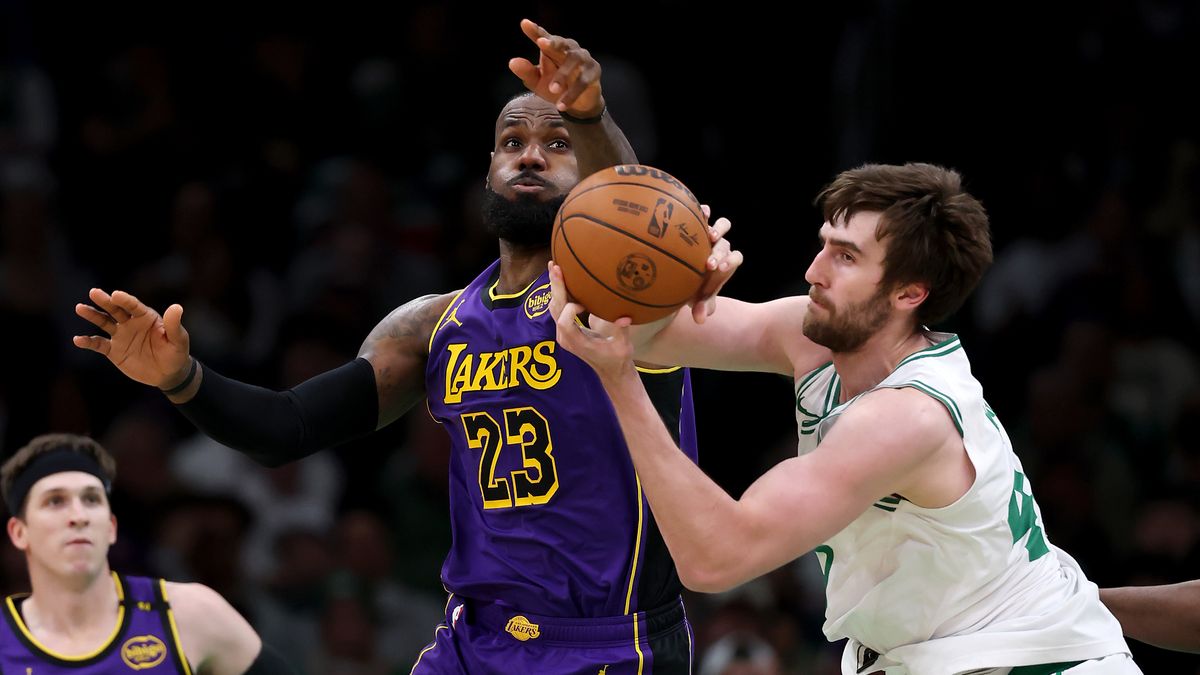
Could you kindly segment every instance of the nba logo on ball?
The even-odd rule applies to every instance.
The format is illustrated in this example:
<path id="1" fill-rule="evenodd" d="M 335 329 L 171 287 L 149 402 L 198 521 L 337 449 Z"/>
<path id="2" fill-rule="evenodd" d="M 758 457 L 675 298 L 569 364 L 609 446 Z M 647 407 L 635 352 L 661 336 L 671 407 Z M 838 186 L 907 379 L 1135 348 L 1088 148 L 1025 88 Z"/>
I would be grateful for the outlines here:
<path id="1" fill-rule="evenodd" d="M 705 278 L 707 259 L 711 253 L 707 221 L 697 200 L 684 184 L 663 170 L 641 165 L 621 165 L 599 171 L 582 181 L 568 194 L 558 213 L 552 237 L 552 256 L 562 270 L 568 293 L 592 314 L 611 321 L 626 315 L 636 324 L 649 322 L 671 314 L 694 297 Z"/>

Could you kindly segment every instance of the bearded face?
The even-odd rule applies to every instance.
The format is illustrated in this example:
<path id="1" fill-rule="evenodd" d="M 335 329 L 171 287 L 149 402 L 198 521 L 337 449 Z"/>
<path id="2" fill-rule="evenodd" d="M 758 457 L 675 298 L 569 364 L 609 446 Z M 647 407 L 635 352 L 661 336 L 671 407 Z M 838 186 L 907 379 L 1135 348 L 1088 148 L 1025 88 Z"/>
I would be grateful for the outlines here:
<path id="1" fill-rule="evenodd" d="M 566 198 L 565 194 L 541 202 L 535 194 L 516 193 L 509 199 L 486 187 L 482 207 L 482 218 L 490 233 L 517 246 L 528 247 L 549 246 L 554 220 L 561 205 Z"/>
<path id="2" fill-rule="evenodd" d="M 815 287 L 809 292 L 812 302 L 803 322 L 803 334 L 815 343 L 826 347 L 836 353 L 852 352 L 861 347 L 866 341 L 886 324 L 892 313 L 888 290 L 881 288 L 870 298 L 862 302 L 834 306 L 831 301 Z"/>
<path id="3" fill-rule="evenodd" d="M 495 145 L 492 152 L 482 209 L 483 220 L 491 233 L 513 245 L 521 247 L 544 247 L 549 246 L 553 224 L 559 208 L 572 187 L 579 182 L 578 165 L 570 138 L 560 114 L 554 105 L 534 95 L 525 95 L 511 100 L 502 111 L 496 123 Z"/>

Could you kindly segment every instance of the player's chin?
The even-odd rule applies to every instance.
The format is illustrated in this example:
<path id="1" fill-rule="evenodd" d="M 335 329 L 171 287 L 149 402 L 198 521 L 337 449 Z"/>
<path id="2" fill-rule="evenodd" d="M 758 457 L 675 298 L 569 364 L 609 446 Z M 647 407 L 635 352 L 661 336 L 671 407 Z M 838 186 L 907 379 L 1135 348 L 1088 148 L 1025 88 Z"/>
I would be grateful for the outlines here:
<path id="1" fill-rule="evenodd" d="M 514 186 L 512 193 L 509 197 L 510 201 L 528 203 L 547 204 L 562 198 L 565 194 L 560 190 L 551 186 Z"/>
<path id="2" fill-rule="evenodd" d="M 88 578 L 96 575 L 100 568 L 100 564 L 90 556 L 79 555 L 81 556 L 71 556 L 63 561 L 64 565 L 62 570 L 65 576 L 72 578 Z"/>

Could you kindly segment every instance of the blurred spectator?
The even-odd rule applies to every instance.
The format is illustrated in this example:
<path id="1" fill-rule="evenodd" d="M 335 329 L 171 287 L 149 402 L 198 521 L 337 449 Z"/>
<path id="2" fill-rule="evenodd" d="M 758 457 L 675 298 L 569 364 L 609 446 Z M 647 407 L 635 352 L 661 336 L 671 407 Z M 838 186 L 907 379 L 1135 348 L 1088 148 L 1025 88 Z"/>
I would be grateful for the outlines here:
<path id="1" fill-rule="evenodd" d="M 711 646 L 700 663 L 698 671 L 699 675 L 781 675 L 782 671 L 777 656 L 769 644 L 762 640 L 753 636 L 735 633 L 726 636 Z"/>

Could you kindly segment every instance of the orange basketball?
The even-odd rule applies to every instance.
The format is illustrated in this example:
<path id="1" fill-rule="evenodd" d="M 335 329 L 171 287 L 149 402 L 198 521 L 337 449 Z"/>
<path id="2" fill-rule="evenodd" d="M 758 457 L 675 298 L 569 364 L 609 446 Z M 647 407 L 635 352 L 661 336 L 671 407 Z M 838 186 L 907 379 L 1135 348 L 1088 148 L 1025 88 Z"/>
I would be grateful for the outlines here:
<path id="1" fill-rule="evenodd" d="M 707 222 L 695 197 L 682 183 L 664 171 L 643 165 L 621 165 L 599 171 L 579 183 L 568 195 L 558 213 L 552 237 L 552 256 L 561 269 L 568 292 L 592 314 L 610 321 L 629 315 L 635 324 L 650 322 L 673 312 L 697 294 L 706 272 L 706 262 L 711 252 Z"/>

